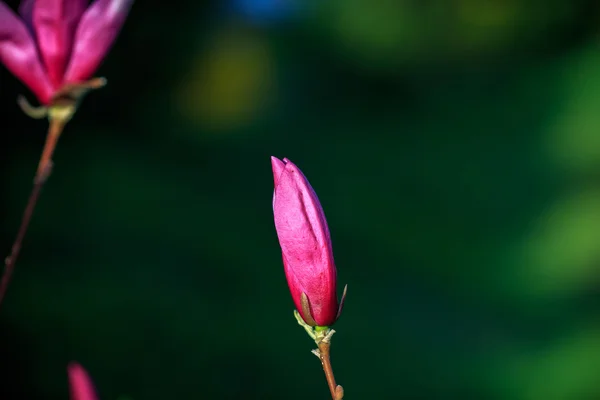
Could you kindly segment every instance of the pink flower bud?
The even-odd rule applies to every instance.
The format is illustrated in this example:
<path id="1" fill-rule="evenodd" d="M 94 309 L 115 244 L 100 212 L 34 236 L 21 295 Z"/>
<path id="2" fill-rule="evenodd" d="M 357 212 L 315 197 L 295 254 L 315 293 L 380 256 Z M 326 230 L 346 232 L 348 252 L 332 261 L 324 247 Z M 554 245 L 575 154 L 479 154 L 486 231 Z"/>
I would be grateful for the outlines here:
<path id="1" fill-rule="evenodd" d="M 69 385 L 70 385 L 71 400 L 96 400 L 98 399 L 91 379 L 85 369 L 79 364 L 75 362 L 71 362 L 68 366 Z"/>
<path id="2" fill-rule="evenodd" d="M 85 0 L 22 0 L 20 8 L 21 19 L 6 5 L 0 0 L 0 61 L 18 78 L 32 90 L 42 104 L 50 103 L 54 94 L 67 84 L 78 84 L 90 79 L 112 45 L 121 28 L 134 0 L 95 0 L 90 4 Z"/>
<path id="3" fill-rule="evenodd" d="M 312 326 L 331 326 L 339 317 L 345 297 L 345 289 L 339 307 L 336 292 L 336 278 L 337 274 L 333 256 L 330 234 L 323 210 L 316 194 L 303 174 L 292 162 L 286 159 L 280 160 L 271 156 L 275 187 L 273 199 L 273 208 L 275 225 L 283 257 L 284 270 L 293 300 L 298 311 L 306 323 Z"/>

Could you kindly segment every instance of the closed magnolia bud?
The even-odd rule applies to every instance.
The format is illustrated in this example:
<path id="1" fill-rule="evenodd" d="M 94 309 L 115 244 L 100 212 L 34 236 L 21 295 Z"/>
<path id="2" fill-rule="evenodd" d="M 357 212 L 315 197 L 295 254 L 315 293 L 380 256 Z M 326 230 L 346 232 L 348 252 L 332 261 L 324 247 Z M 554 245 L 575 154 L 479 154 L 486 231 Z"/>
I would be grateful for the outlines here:
<path id="1" fill-rule="evenodd" d="M 282 252 L 285 275 L 295 306 L 306 323 L 312 326 L 330 326 L 339 318 L 345 295 L 345 290 L 339 305 L 336 290 L 336 282 L 337 274 L 333 256 L 330 234 L 323 210 L 316 194 L 306 178 L 296 165 L 284 158 L 283 161 L 271 157 L 275 188 L 273 200 L 273 208 L 275 225 Z"/>

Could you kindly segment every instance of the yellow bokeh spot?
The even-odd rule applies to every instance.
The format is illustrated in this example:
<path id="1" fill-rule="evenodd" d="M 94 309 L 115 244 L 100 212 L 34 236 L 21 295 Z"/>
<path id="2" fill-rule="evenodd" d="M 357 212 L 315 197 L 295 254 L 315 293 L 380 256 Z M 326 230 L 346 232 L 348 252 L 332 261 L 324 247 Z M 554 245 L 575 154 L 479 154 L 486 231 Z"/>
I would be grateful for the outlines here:
<path id="1" fill-rule="evenodd" d="M 184 118 L 193 123 L 209 129 L 223 130 L 234 129 L 252 123 L 272 100 L 274 84 L 274 70 L 270 50 L 264 39 L 259 33 L 236 27 L 229 27 L 213 36 L 207 52 L 200 52 L 177 91 L 179 106 Z"/>

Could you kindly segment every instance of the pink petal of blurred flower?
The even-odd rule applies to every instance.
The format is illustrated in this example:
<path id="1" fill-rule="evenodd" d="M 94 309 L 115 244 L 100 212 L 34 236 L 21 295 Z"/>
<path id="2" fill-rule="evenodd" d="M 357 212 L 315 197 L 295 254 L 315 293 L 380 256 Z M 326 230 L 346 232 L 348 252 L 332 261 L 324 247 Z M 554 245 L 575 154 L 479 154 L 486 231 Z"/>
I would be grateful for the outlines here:
<path id="1" fill-rule="evenodd" d="M 41 103 L 47 104 L 50 100 L 53 92 L 53 88 L 47 76 L 40 60 L 35 42 L 28 29 L 21 19 L 4 3 L 0 1 L 0 62 L 20 80 L 35 93 Z"/>
<path id="2" fill-rule="evenodd" d="M 19 14 L 29 28 L 33 31 L 33 10 L 36 0 L 21 0 L 19 8 Z"/>
<path id="3" fill-rule="evenodd" d="M 86 370 L 79 364 L 75 362 L 71 362 L 68 366 L 68 372 L 71 396 L 71 400 L 98 400 L 93 384 Z"/>
<path id="4" fill-rule="evenodd" d="M 34 0 L 32 8 L 32 21 L 40 53 L 45 65 L 50 80 L 56 89 L 62 87 L 64 73 L 73 48 L 73 40 L 77 27 L 88 4 L 87 0 Z"/>
<path id="5" fill-rule="evenodd" d="M 125 21 L 134 0 L 95 0 L 84 13 L 79 24 L 75 36 L 71 59 L 64 76 L 64 83 L 77 83 L 89 79 L 95 72 L 113 43 Z"/>

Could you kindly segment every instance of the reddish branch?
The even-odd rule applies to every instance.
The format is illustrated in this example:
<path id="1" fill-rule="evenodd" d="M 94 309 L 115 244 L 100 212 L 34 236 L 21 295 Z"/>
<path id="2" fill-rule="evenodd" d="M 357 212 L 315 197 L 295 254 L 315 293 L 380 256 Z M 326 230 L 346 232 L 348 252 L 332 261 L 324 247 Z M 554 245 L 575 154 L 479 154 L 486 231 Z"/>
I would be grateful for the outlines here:
<path id="1" fill-rule="evenodd" d="M 331 364 L 330 355 L 330 342 L 324 340 L 319 343 L 318 348 L 318 355 L 321 361 L 323 368 L 327 381 L 333 400 L 342 400 L 344 393 L 342 386 L 336 384 L 335 378 Z"/>
<path id="2" fill-rule="evenodd" d="M 33 187 L 23 214 L 20 226 L 11 250 L 10 254 L 5 260 L 5 266 L 0 285 L 0 306 L 7 290 L 24 239 L 40 194 L 42 189 L 52 170 L 52 158 L 56 145 L 64 127 L 65 121 L 58 119 L 50 119 L 50 123 L 45 145 L 42 153 L 34 180 Z"/>

